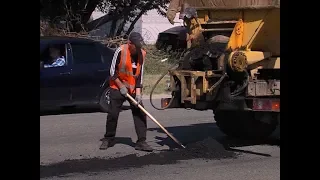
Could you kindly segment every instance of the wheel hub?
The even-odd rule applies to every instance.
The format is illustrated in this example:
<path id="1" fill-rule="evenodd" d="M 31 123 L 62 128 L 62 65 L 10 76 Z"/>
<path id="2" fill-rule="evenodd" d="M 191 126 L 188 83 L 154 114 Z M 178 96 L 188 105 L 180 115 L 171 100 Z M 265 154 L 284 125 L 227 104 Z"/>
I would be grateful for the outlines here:
<path id="1" fill-rule="evenodd" d="M 106 91 L 105 96 L 105 100 L 108 105 L 110 102 L 110 91 Z"/>

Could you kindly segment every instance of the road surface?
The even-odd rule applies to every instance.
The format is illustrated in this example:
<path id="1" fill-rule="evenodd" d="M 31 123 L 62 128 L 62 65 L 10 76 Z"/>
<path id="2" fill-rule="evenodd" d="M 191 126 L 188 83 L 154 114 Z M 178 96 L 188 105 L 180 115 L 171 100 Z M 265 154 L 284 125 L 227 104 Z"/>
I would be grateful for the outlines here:
<path id="1" fill-rule="evenodd" d="M 49 113 L 40 116 L 40 178 L 46 179 L 85 180 L 99 180 L 105 179 L 120 180 L 128 178 L 136 180 L 176 180 L 180 179 L 187 180 L 199 179 L 204 180 L 211 179 L 236 180 L 271 180 L 280 179 L 280 148 L 279 141 L 273 138 L 265 142 L 247 142 L 230 139 L 220 132 L 214 123 L 212 111 L 199 111 L 176 109 L 161 111 L 156 110 L 150 105 L 149 101 L 145 100 L 146 109 L 179 140 L 187 146 L 186 150 L 177 149 L 175 143 L 155 125 L 152 121 L 148 121 L 148 143 L 156 149 L 155 153 L 150 153 L 135 151 L 133 146 L 136 138 L 131 112 L 125 108 L 120 114 L 117 132 L 117 145 L 105 151 L 99 150 L 100 141 L 105 131 L 105 122 L 106 114 L 98 112 L 84 112 L 77 110 L 59 115 L 53 114 L 58 112 Z"/>

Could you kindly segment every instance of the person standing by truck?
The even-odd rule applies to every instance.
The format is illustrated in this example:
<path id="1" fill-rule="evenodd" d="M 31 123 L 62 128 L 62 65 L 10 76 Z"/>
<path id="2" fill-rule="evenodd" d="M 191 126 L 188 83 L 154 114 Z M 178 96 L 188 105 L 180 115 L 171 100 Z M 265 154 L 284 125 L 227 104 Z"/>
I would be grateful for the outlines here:
<path id="1" fill-rule="evenodd" d="M 127 99 L 126 94 L 128 93 L 135 98 L 136 101 L 143 106 L 141 92 L 143 76 L 143 69 L 146 51 L 141 48 L 144 44 L 141 34 L 136 32 L 132 32 L 128 38 L 128 43 L 120 46 L 121 47 L 117 48 L 114 54 L 110 70 L 110 80 L 109 85 L 111 89 L 110 92 L 110 103 L 109 112 L 107 116 L 106 127 L 106 132 L 103 139 L 100 147 L 101 151 L 113 146 L 114 146 L 115 142 L 115 138 L 118 119 L 121 108 L 123 104 Z M 138 138 L 135 148 L 136 150 L 149 151 L 153 150 L 146 142 L 146 136 L 147 128 L 146 115 L 135 105 L 129 100 L 130 104 L 136 131 Z"/>

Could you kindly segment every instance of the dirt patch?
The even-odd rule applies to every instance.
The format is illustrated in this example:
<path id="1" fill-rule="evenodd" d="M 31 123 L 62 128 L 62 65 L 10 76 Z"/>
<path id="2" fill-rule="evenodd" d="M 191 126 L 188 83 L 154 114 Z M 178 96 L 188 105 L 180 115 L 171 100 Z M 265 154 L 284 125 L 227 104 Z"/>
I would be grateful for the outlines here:
<path id="1" fill-rule="evenodd" d="M 214 159 L 231 158 L 235 158 L 236 156 L 235 152 L 230 152 L 225 149 L 222 144 L 221 144 L 214 139 L 209 138 L 202 141 L 186 145 L 186 149 L 179 149 L 171 151 L 166 151 L 158 153 L 152 153 L 144 156 L 138 157 L 135 154 L 113 159 L 107 159 L 97 158 L 77 160 L 68 160 L 55 164 L 48 165 L 44 166 L 40 165 L 40 178 L 50 177 L 55 176 L 61 176 L 66 175 L 72 173 L 83 173 L 105 171 L 112 171 L 131 168 L 139 168 L 148 165 L 157 165 L 172 164 L 176 163 L 180 160 L 197 159 Z"/>

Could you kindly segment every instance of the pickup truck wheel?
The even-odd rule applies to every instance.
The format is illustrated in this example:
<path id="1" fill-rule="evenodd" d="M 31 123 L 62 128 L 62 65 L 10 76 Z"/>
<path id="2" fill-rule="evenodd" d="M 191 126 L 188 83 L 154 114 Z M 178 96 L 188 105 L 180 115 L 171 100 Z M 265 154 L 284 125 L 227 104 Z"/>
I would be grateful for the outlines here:
<path id="1" fill-rule="evenodd" d="M 103 91 L 103 93 L 101 95 L 99 105 L 101 110 L 104 112 L 108 113 L 110 100 L 110 89 L 112 88 L 108 87 Z"/>
<path id="2" fill-rule="evenodd" d="M 276 119 L 276 114 L 247 111 L 228 111 L 224 110 L 222 111 L 217 111 L 214 116 L 217 125 L 223 133 L 229 136 L 237 138 L 256 139 L 254 140 L 260 139 L 264 139 L 270 136 L 275 130 L 278 124 L 277 117 Z"/>

